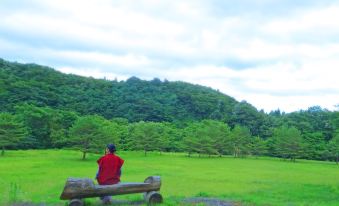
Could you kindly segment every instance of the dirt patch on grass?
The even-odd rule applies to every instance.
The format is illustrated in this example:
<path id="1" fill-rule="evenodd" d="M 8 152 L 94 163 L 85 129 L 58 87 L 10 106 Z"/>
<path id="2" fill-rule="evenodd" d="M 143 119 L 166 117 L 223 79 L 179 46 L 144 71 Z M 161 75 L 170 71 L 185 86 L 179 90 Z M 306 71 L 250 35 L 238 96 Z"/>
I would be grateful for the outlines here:
<path id="1" fill-rule="evenodd" d="M 175 205 L 182 206 L 193 206 L 197 205 L 202 206 L 241 206 L 241 204 L 239 203 L 229 201 L 221 199 L 216 198 L 196 197 L 190 197 L 192 198 L 187 198 L 179 200 L 178 200 L 171 202 Z M 136 205 L 140 206 L 142 205 L 146 205 L 144 201 L 137 201 L 117 200 L 112 200 L 112 206 L 129 205 Z M 166 199 L 165 201 L 165 205 L 167 205 L 166 203 Z"/>
<path id="2" fill-rule="evenodd" d="M 240 206 L 241 204 L 220 199 L 216 198 L 211 198 L 199 197 L 195 197 L 193 198 L 187 198 L 182 201 L 183 204 L 184 202 L 184 205 L 194 205 L 201 204 L 207 206 Z"/>
<path id="3" fill-rule="evenodd" d="M 229 201 L 221 199 L 216 198 L 196 197 L 190 197 L 192 198 L 187 198 L 180 200 L 174 201 L 173 204 L 180 206 L 193 206 L 197 205 L 202 206 L 241 206 L 241 204 L 239 203 Z M 111 204 L 109 205 L 114 206 L 127 206 L 131 205 L 136 206 L 142 206 L 146 205 L 144 200 L 137 201 L 121 200 L 113 199 Z M 42 204 L 30 203 L 15 203 L 8 206 L 62 206 L 66 204 L 48 204 L 40 203 Z M 104 205 L 98 200 L 99 201 L 95 203 L 85 204 L 86 205 L 92 206 L 97 205 L 102 206 L 100 205 Z"/>

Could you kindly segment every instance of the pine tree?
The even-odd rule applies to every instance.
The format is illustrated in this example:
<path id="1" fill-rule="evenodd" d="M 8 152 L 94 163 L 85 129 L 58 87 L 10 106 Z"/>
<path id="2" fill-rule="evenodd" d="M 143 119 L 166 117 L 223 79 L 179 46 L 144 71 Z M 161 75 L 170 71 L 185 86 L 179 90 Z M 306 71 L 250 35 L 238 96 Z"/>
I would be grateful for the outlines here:
<path id="1" fill-rule="evenodd" d="M 72 144 L 72 147 L 80 150 L 83 154 L 82 160 L 85 160 L 87 152 L 97 152 L 104 148 L 107 143 L 112 143 L 112 137 L 114 140 L 114 133 L 116 132 L 109 127 L 109 121 L 99 116 L 95 115 L 80 117 L 74 124 L 70 129 L 70 137 L 68 141 Z M 117 142 L 119 141 L 115 140 Z"/>
<path id="2" fill-rule="evenodd" d="M 274 146 L 276 154 L 281 157 L 285 159 L 288 158 L 292 161 L 296 161 L 294 160 L 299 157 L 302 152 L 303 146 L 303 139 L 302 139 L 300 131 L 294 127 L 291 127 L 283 126 L 274 130 Z"/>
<path id="3" fill-rule="evenodd" d="M 333 139 L 332 138 L 328 144 L 329 150 L 331 156 L 335 161 L 337 165 L 339 162 L 339 132 Z"/>
<path id="4" fill-rule="evenodd" d="M 7 113 L 0 113 L 0 146 L 2 150 L 1 155 L 2 157 L 5 153 L 5 148 L 9 146 L 13 146 L 20 142 L 25 136 L 27 133 L 27 131 L 23 124 L 19 121 L 18 121 L 14 115 Z"/>
<path id="5" fill-rule="evenodd" d="M 261 138 L 257 136 L 253 138 L 252 138 L 250 142 L 250 153 L 255 156 L 264 155 L 266 153 L 267 149 L 267 147 L 265 141 Z"/>
<path id="6" fill-rule="evenodd" d="M 234 157 L 238 157 L 243 156 L 249 153 L 249 149 L 250 139 L 251 135 L 249 130 L 247 127 L 239 126 L 241 125 L 237 125 L 231 130 L 230 146 L 232 150 Z"/>
<path id="7" fill-rule="evenodd" d="M 231 131 L 229 126 L 225 123 L 218 121 L 210 121 L 211 125 L 211 131 L 210 129 L 211 138 L 213 138 L 213 146 L 216 151 L 219 155 L 220 157 L 223 155 L 228 153 L 229 151 L 229 147 L 228 147 L 231 135 Z"/>
<path id="8" fill-rule="evenodd" d="M 216 154 L 218 153 L 216 148 L 215 147 L 215 142 L 216 136 L 214 133 L 214 129 L 213 123 L 216 121 L 210 120 L 204 120 L 200 122 L 191 123 L 187 128 L 185 128 L 185 132 L 184 142 L 186 150 L 187 151 L 189 152 L 189 156 L 192 153 L 198 153 L 199 155 L 206 154 L 210 156 L 211 155 Z"/>
<path id="9" fill-rule="evenodd" d="M 129 146 L 128 147 L 133 150 L 143 150 L 146 157 L 148 151 L 160 150 L 161 138 L 161 123 L 150 122 L 146 122 L 142 121 L 130 125 L 129 130 L 129 138 L 128 142 Z"/>

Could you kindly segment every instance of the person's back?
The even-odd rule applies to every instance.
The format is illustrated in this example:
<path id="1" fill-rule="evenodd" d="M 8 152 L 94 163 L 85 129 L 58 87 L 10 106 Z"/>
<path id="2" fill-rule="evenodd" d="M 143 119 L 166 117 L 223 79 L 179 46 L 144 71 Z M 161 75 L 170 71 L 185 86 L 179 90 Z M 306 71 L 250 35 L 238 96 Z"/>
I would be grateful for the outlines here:
<path id="1" fill-rule="evenodd" d="M 116 184 L 120 182 L 121 170 L 121 168 L 124 162 L 125 161 L 118 156 L 114 154 L 116 150 L 115 145 L 111 144 L 108 144 L 106 149 L 106 153 L 104 156 L 97 160 L 97 161 L 99 168 L 96 177 L 97 180 L 100 185 L 109 185 Z M 111 197 L 109 196 L 99 198 L 106 204 L 111 202 Z"/>
<path id="2" fill-rule="evenodd" d="M 99 167 L 99 169 L 97 179 L 99 184 L 102 185 L 108 185 L 115 184 L 120 182 L 121 170 L 121 168 L 124 162 L 121 158 L 117 156 L 113 153 L 109 153 L 97 160 Z"/>

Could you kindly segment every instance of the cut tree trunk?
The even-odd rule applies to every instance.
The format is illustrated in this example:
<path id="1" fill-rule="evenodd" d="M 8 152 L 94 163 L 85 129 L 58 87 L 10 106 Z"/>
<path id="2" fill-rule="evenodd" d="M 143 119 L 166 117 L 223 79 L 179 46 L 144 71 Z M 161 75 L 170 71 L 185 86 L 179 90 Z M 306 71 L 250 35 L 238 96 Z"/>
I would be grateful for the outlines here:
<path id="1" fill-rule="evenodd" d="M 84 204 L 84 203 L 82 199 L 73 199 L 69 202 L 68 206 L 83 206 Z"/>
<path id="2" fill-rule="evenodd" d="M 85 160 L 86 156 L 86 152 L 83 152 L 83 155 L 82 160 Z"/>
<path id="3" fill-rule="evenodd" d="M 161 186 L 161 180 L 159 176 L 151 176 L 145 179 L 144 183 L 121 183 L 113 185 L 95 185 L 92 179 L 86 178 L 68 178 L 67 182 L 61 195 L 60 199 L 64 200 L 71 199 L 79 199 L 91 197 L 111 196 L 116 195 L 148 192 L 155 191 L 159 191 Z"/>
<path id="4" fill-rule="evenodd" d="M 163 198 L 162 198 L 161 194 L 155 191 L 150 191 L 152 192 L 148 192 L 144 193 L 144 197 L 145 201 L 149 204 L 147 205 L 152 205 L 156 204 L 161 203 L 163 202 Z"/>

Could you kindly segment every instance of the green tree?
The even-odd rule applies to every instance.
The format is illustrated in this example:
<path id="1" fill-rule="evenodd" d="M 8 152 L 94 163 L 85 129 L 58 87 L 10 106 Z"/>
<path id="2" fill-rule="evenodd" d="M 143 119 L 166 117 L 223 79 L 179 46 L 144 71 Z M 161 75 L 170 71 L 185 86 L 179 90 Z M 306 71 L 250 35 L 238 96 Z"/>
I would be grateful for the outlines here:
<path id="1" fill-rule="evenodd" d="M 258 156 L 266 154 L 267 150 L 267 146 L 265 141 L 261 138 L 258 136 L 257 136 L 253 138 L 252 137 L 250 142 L 249 149 L 250 153 L 255 156 Z"/>
<path id="2" fill-rule="evenodd" d="M 213 148 L 220 157 L 223 155 L 228 153 L 229 152 L 228 147 L 231 135 L 231 130 L 229 126 L 227 124 L 220 121 L 209 120 L 205 120 L 204 122 L 208 128 L 208 133 L 210 137 L 212 140 Z"/>
<path id="3" fill-rule="evenodd" d="M 74 125 L 70 129 L 70 136 L 69 141 L 72 145 L 72 147 L 80 150 L 83 154 L 82 159 L 85 160 L 87 152 L 96 152 L 100 151 L 108 141 L 114 140 L 117 142 L 119 141 L 113 136 L 115 131 L 109 127 L 109 121 L 100 116 L 94 115 L 89 115 L 91 116 L 86 116 L 78 118 Z"/>
<path id="4" fill-rule="evenodd" d="M 200 151 L 200 143 L 197 136 L 196 136 L 195 132 L 194 132 L 196 128 L 194 124 L 193 126 L 192 124 L 190 125 L 184 129 L 183 134 L 184 134 L 183 143 L 183 150 L 187 152 L 189 157 L 194 153 L 199 153 Z"/>
<path id="5" fill-rule="evenodd" d="M 102 120 L 102 124 L 101 122 L 99 134 L 101 135 L 101 138 L 107 142 L 115 144 L 118 147 L 120 147 L 120 141 L 125 131 L 122 125 L 119 125 L 118 123 L 111 121 L 103 119 Z"/>
<path id="6" fill-rule="evenodd" d="M 304 143 L 300 132 L 297 128 L 293 127 L 281 126 L 283 127 L 276 128 L 274 131 L 274 137 L 273 135 L 274 141 L 274 149 L 277 155 L 285 159 L 288 158 L 292 160 L 290 161 L 295 161 L 295 159 L 299 157 L 302 152 L 303 147 L 303 143 Z"/>
<path id="7" fill-rule="evenodd" d="M 325 141 L 324 134 L 321 132 L 313 132 L 315 133 L 310 133 L 306 135 L 304 135 L 304 147 L 302 155 L 303 158 L 312 159 L 318 159 L 318 160 L 322 159 L 326 159 L 325 157 L 327 147 L 326 149 L 326 146 L 327 142 Z"/>
<path id="8" fill-rule="evenodd" d="M 224 129 L 218 121 L 210 120 L 203 120 L 203 121 L 191 123 L 185 129 L 184 136 L 184 141 L 185 149 L 189 154 L 194 153 L 198 153 L 199 155 L 204 154 L 211 155 L 218 154 L 218 148 L 221 152 L 221 149 L 218 144 L 218 140 L 221 141 L 220 144 L 221 146 L 224 142 L 224 135 L 228 134 L 221 134 Z M 225 131 L 228 129 L 226 127 Z"/>
<path id="9" fill-rule="evenodd" d="M 161 155 L 161 152 L 168 152 L 171 150 L 175 143 L 174 141 L 174 137 L 170 135 L 174 133 L 172 130 L 174 130 L 173 129 L 170 124 L 166 123 L 159 123 L 159 131 L 160 135 L 158 149 L 160 152 Z"/>
<path id="10" fill-rule="evenodd" d="M 165 143 L 163 148 L 164 150 L 162 151 L 173 152 L 183 151 L 183 142 L 182 144 L 183 134 L 182 129 L 177 127 L 175 124 L 166 122 L 168 123 L 163 123 L 165 127 L 165 129 L 164 134 L 168 137 L 165 137 L 164 141 Z"/>
<path id="11" fill-rule="evenodd" d="M 20 119 L 24 123 L 28 130 L 28 134 L 27 138 L 23 142 L 24 146 L 30 148 L 49 148 L 52 146 L 51 141 L 52 143 L 51 134 L 51 125 L 53 114 L 51 108 L 41 107 L 37 107 L 33 105 L 24 104 L 16 107 L 16 112 Z"/>
<path id="12" fill-rule="evenodd" d="M 232 114 L 228 124 L 233 128 L 237 125 L 239 125 L 248 128 L 251 134 L 251 135 L 260 136 L 266 136 L 268 132 L 269 128 L 268 128 L 263 124 L 269 124 L 268 120 L 269 119 L 265 118 L 265 114 L 262 110 L 262 112 L 258 112 L 256 108 L 245 101 L 244 101 L 237 103 L 233 108 Z"/>
<path id="13" fill-rule="evenodd" d="M 229 147 L 235 157 L 237 157 L 244 156 L 250 152 L 249 145 L 250 147 L 250 142 L 251 134 L 248 128 L 243 126 L 237 125 L 232 129 L 228 147 Z"/>
<path id="14" fill-rule="evenodd" d="M 66 111 L 54 109 L 47 107 L 38 107 L 34 105 L 23 104 L 16 107 L 16 111 L 17 115 L 25 125 L 28 129 L 28 133 L 27 137 L 23 142 L 24 148 L 53 148 L 55 147 L 60 148 L 66 146 L 70 146 L 66 144 L 69 137 L 69 129 L 73 124 L 78 117 L 76 113 L 70 111 Z"/>
<path id="15" fill-rule="evenodd" d="M 161 138 L 161 123 L 150 122 L 146 122 L 142 121 L 140 122 L 131 124 L 129 128 L 129 138 L 128 145 L 129 143 L 129 148 L 133 150 L 143 150 L 146 157 L 148 151 L 160 150 Z"/>
<path id="16" fill-rule="evenodd" d="M 127 119 L 123 118 L 114 118 L 110 120 L 113 124 L 112 126 L 115 127 L 115 134 L 119 140 L 120 141 L 116 144 L 119 146 L 120 150 L 129 150 L 128 145 L 128 130 L 129 124 Z"/>
<path id="17" fill-rule="evenodd" d="M 17 119 L 14 115 L 7 113 L 0 113 L 0 146 L 2 150 L 1 155 L 2 157 L 5 153 L 5 148 L 9 146 L 14 146 L 18 143 L 24 138 L 27 133 L 26 129 L 23 124 L 19 121 Z"/>
<path id="18" fill-rule="evenodd" d="M 67 111 L 57 110 L 53 110 L 53 114 L 50 123 L 50 135 L 52 146 L 57 148 L 68 147 L 70 146 L 68 141 L 69 137 L 69 130 L 76 120 L 77 120 L 78 116 L 76 113 Z"/>
<path id="19" fill-rule="evenodd" d="M 328 149 L 332 158 L 335 160 L 336 164 L 338 164 L 339 162 L 339 132 L 333 139 L 332 138 L 328 144 L 328 148 L 330 149 Z"/>

